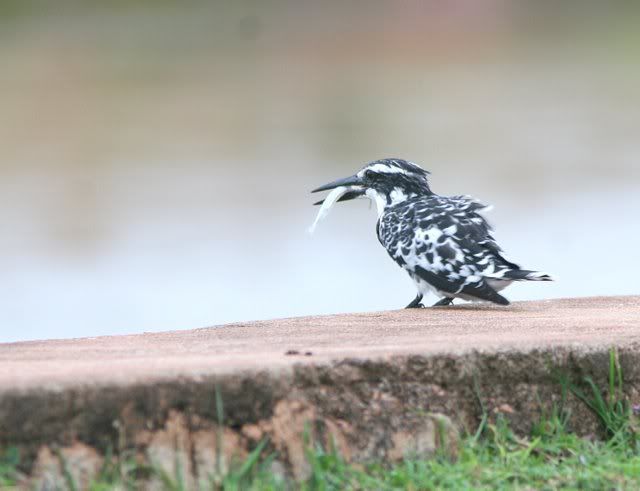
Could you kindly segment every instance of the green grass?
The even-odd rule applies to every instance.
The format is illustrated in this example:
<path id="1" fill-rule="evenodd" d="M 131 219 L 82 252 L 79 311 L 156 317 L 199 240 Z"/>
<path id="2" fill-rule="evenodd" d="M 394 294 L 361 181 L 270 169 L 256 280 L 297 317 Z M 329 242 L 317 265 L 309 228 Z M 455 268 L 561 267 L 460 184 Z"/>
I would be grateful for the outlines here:
<path id="1" fill-rule="evenodd" d="M 640 441 L 638 429 L 631 405 L 624 395 L 622 370 L 619 362 L 617 350 L 611 349 L 609 359 L 608 396 L 605 397 L 591 377 L 585 377 L 584 382 L 588 388 L 587 392 L 574 384 L 569 384 L 570 389 L 598 418 L 607 437 L 625 443 L 634 448 L 638 448 Z"/>
<path id="2" fill-rule="evenodd" d="M 303 483 L 286 482 L 269 472 L 269 465 L 257 461 L 263 447 L 257 447 L 248 459 L 221 479 L 212 479 L 210 489 L 229 490 L 269 490 L 296 489 L 312 491 L 360 489 L 383 490 L 462 489 L 630 489 L 640 489 L 640 452 L 616 441 L 588 441 L 567 432 L 552 422 L 543 422 L 530 438 L 518 438 L 503 420 L 494 425 L 487 425 L 479 438 L 468 436 L 462 440 L 458 458 L 454 461 L 442 454 L 430 460 L 408 460 L 391 466 L 380 463 L 373 463 L 364 467 L 348 465 L 336 451 L 325 451 L 320 448 L 308 449 L 307 456 L 311 469 L 311 477 Z M 158 469 L 136 469 L 134 463 L 124 464 L 124 471 L 113 466 L 103 471 L 91 487 L 93 491 L 143 488 L 142 481 L 136 479 L 135 474 L 158 477 L 166 490 L 188 490 L 179 473 L 174 477 Z M 0 488 L 12 485 L 16 461 L 13 455 L 11 464 L 4 462 L 0 467 Z M 75 485 L 67 481 L 71 490 Z"/>
<path id="3" fill-rule="evenodd" d="M 0 452 L 0 489 L 3 489 L 12 485 L 19 479 L 20 475 L 17 470 L 17 467 L 19 463 L 19 454 L 16 448 L 11 448 L 4 452 Z"/>
<path id="4" fill-rule="evenodd" d="M 283 490 L 321 491 L 342 490 L 523 489 L 579 489 L 584 490 L 619 489 L 640 490 L 640 441 L 637 418 L 623 392 L 623 379 L 617 353 L 612 349 L 609 361 L 609 377 L 606 395 L 601 391 L 590 377 L 576 383 L 562 382 L 563 393 L 571 393 L 581 401 L 596 415 L 602 426 L 602 440 L 590 440 L 578 437 L 567 430 L 571 415 L 558 406 L 548 414 L 543 414 L 528 437 L 522 438 L 514 434 L 504 418 L 491 423 L 485 413 L 478 430 L 462 438 L 456 460 L 444 453 L 428 460 L 411 459 L 392 465 L 378 461 L 365 465 L 352 465 L 345 461 L 332 445 L 327 449 L 314 444 L 306 437 L 307 448 L 305 454 L 312 474 L 303 482 L 286 481 L 271 471 L 275 454 L 264 455 L 268 445 L 266 440 L 259 443 L 244 461 L 231 462 L 223 474 L 220 461 L 216 466 L 216 475 L 209 477 L 207 489 L 231 491 L 244 490 Z M 144 484 L 150 477 L 158 480 L 167 491 L 185 491 L 189 489 L 178 460 L 171 474 L 154 464 L 144 467 L 136 464 L 132 456 L 121 451 L 119 459 L 107 454 L 103 468 L 90 489 L 94 491 L 144 489 Z M 0 490 L 19 480 L 17 451 L 10 451 L 0 455 Z M 67 490 L 79 489 L 69 471 L 64 472 Z M 222 400 L 216 390 L 218 422 L 223 423 Z"/>
<path id="5" fill-rule="evenodd" d="M 494 489 L 640 489 L 640 455 L 627 448 L 602 442 L 594 443 L 566 433 L 533 436 L 526 439 L 516 437 L 504 422 L 488 426 L 485 433 L 477 442 L 475 438 L 465 438 L 458 459 L 454 462 L 443 456 L 430 460 L 415 461 L 409 460 L 395 466 L 374 465 L 352 477 L 337 467 L 327 469 L 326 476 L 313 476 L 316 482 L 335 482 L 342 476 L 347 477 L 336 486 L 310 489 Z"/>

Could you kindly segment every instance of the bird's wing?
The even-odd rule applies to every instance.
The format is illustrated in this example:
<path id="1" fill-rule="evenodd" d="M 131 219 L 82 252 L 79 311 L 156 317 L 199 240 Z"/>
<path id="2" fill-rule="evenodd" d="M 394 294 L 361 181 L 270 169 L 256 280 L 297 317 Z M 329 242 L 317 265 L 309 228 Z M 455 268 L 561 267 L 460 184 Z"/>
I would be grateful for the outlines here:
<path id="1" fill-rule="evenodd" d="M 493 275 L 500 270 L 518 266 L 503 259 L 501 252 L 491 233 L 491 227 L 480 213 L 486 206 L 470 198 L 461 196 L 449 197 L 431 196 L 406 203 L 401 207 L 395 207 L 381 217 L 379 233 L 380 239 L 393 259 L 400 265 L 445 294 L 469 296 L 502 304 L 508 304 L 507 300 L 496 292 L 485 280 L 485 275 Z"/>

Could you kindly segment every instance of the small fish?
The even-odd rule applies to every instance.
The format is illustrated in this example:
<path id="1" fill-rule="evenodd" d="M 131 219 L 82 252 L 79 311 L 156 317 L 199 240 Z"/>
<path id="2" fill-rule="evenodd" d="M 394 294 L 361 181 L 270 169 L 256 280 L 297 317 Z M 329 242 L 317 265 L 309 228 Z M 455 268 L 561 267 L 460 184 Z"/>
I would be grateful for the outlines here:
<path id="1" fill-rule="evenodd" d="M 309 234 L 313 234 L 319 222 L 325 218 L 335 203 L 344 195 L 351 191 L 360 190 L 360 187 L 352 186 L 340 186 L 333 189 L 327 196 L 322 203 L 317 215 L 313 223 L 308 230 Z"/>

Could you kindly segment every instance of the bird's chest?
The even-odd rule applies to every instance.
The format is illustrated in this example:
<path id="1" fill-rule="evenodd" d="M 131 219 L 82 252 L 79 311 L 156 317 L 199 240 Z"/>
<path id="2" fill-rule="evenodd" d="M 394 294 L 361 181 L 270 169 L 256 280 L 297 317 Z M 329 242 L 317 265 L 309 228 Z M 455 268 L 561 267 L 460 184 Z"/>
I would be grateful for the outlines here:
<path id="1" fill-rule="evenodd" d="M 408 244 L 412 242 L 414 235 L 414 230 L 412 224 L 412 220 L 408 220 L 407 217 L 401 214 L 390 212 L 381 215 L 377 223 L 377 235 L 380 242 L 383 246 L 389 250 L 394 250 L 400 244 Z"/>

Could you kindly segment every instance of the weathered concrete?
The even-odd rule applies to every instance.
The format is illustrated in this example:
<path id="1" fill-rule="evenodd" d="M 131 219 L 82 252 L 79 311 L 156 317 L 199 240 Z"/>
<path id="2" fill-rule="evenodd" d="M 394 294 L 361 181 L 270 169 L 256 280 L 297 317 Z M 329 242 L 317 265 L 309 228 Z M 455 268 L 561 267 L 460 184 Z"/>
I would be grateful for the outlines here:
<path id="1" fill-rule="evenodd" d="M 474 306 L 288 319 L 155 334 L 4 344 L 0 345 L 0 446 L 19 445 L 29 466 L 38 457 L 32 472 L 45 477 L 60 463 L 52 448 L 60 448 L 67 461 L 84 454 L 82 471 L 89 474 L 109 446 L 173 465 L 175 455 L 180 455 L 191 479 L 198 479 L 212 471 L 222 433 L 224 463 L 234 454 L 241 456 L 266 435 L 279 455 L 278 465 L 298 476 L 305 475 L 301 435 L 306 426 L 322 442 L 331 438 L 348 458 L 359 461 L 374 458 L 398 458 L 411 453 L 426 454 L 445 444 L 455 454 L 456 428 L 476 428 L 481 412 L 480 399 L 490 414 L 504 413 L 518 431 L 527 431 L 540 414 L 561 400 L 558 372 L 578 381 L 588 374 L 605 386 L 610 348 L 616 346 L 625 377 L 625 388 L 634 403 L 640 404 L 640 297 L 608 297 L 517 303 L 509 307 Z M 571 423 L 577 432 L 596 433 L 598 424 L 585 407 L 570 397 L 566 403 L 573 413 Z M 216 387 L 225 404 L 224 429 L 216 425 Z"/>

